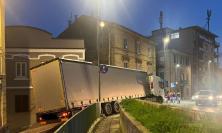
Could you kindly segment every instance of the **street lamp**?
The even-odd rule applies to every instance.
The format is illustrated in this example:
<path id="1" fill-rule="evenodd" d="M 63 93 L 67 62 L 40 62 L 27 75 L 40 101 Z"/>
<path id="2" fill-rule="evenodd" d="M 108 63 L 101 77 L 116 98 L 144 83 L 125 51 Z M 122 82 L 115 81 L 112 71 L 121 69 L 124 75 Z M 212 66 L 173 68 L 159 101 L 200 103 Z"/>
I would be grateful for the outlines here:
<path id="1" fill-rule="evenodd" d="M 98 63 L 97 61 L 98 65 L 98 89 L 99 93 L 98 91 L 99 95 L 99 102 L 101 102 L 101 77 L 100 72 L 101 74 L 100 69 L 100 44 L 99 39 L 100 41 L 98 34 L 99 36 L 101 29 L 100 31 L 100 27 L 102 30 L 105 25 L 106 24 L 102 21 L 100 21 L 99 24 L 99 28 L 97 30 L 97 49 Z M 97 26 L 98 28 L 98 25 Z"/>
<path id="2" fill-rule="evenodd" d="M 208 63 L 208 68 L 209 80 L 209 90 L 211 86 L 211 66 L 210 68 L 212 61 L 213 60 L 209 60 Z"/>
<path id="3" fill-rule="evenodd" d="M 176 65 L 175 69 L 176 67 L 175 77 L 176 87 L 178 84 L 178 80 L 177 79 L 178 75 L 177 72 L 179 67 L 180 69 L 180 64 L 176 64 Z M 176 88 L 177 90 L 177 87 Z M 181 92 L 180 91 L 180 93 L 181 93 Z"/>
<path id="4" fill-rule="evenodd" d="M 164 46 L 168 44 L 170 42 L 170 38 L 171 37 L 167 36 L 163 39 Z"/>
<path id="5" fill-rule="evenodd" d="M 169 38 L 169 35 L 168 35 L 162 39 L 162 41 L 164 46 L 164 63 L 165 65 L 164 65 L 165 67 L 164 67 L 164 81 L 166 81 L 166 65 L 167 65 L 166 58 L 167 58 L 167 51 L 166 50 L 167 49 L 167 45 L 170 43 L 170 38 Z M 170 81 L 170 84 L 171 84 L 171 81 Z M 172 74 L 170 73 L 170 74 Z M 170 80 L 172 80 L 170 79 Z M 171 76 L 170 76 L 171 77 Z"/>
<path id="6" fill-rule="evenodd" d="M 102 21 L 100 21 L 100 26 L 101 28 L 105 27 L 105 23 Z"/>

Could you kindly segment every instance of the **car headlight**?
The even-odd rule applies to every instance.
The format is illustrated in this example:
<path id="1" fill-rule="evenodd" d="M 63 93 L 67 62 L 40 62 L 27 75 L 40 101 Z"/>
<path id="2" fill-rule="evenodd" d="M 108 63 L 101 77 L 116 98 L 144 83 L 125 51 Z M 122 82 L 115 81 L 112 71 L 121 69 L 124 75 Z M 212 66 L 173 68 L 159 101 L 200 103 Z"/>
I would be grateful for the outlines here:
<path id="1" fill-rule="evenodd" d="M 209 96 L 208 98 L 209 100 L 213 100 L 215 98 L 213 96 Z"/>

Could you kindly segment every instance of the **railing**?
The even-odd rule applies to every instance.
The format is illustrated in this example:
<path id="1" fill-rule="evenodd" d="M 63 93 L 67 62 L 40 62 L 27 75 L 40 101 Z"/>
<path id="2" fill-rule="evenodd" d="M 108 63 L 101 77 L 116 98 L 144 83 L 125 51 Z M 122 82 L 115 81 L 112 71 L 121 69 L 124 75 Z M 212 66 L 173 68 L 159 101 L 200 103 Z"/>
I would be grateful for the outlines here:
<path id="1" fill-rule="evenodd" d="M 99 110 L 99 104 L 97 103 L 94 104 L 81 111 L 75 115 L 73 116 L 61 126 L 54 132 L 57 133 L 87 133 L 87 132 L 93 123 L 98 117 L 99 119 L 100 114 Z"/>

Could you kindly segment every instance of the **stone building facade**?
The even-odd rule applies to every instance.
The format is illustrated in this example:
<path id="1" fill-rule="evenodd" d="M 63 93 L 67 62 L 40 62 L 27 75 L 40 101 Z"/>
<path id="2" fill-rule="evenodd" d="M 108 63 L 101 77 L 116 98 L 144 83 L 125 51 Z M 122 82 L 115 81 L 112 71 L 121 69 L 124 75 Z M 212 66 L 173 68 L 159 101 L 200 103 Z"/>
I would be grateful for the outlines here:
<path id="1" fill-rule="evenodd" d="M 29 68 L 33 67 L 39 64 L 58 57 L 63 58 L 74 60 L 85 60 L 85 55 L 84 42 L 83 40 L 63 39 L 57 39 L 52 37 L 51 33 L 37 28 L 25 26 L 7 26 L 6 29 L 6 75 L 7 83 L 6 87 L 7 93 L 7 116 L 8 120 L 7 121 L 9 127 L 12 132 L 16 132 L 30 125 L 31 119 L 31 112 L 34 106 L 30 104 L 30 93 L 32 86 L 30 81 Z"/>
<path id="2" fill-rule="evenodd" d="M 58 38 L 79 38 L 84 39 L 85 43 L 86 53 L 86 60 L 97 64 L 98 60 L 97 51 L 98 53 L 98 47 L 99 45 L 100 61 L 101 64 L 107 64 L 122 67 L 141 70 L 149 73 L 150 74 L 156 74 L 155 43 L 146 37 L 136 32 L 115 23 L 104 21 L 105 25 L 104 27 L 99 27 L 99 20 L 93 17 L 89 16 L 81 16 L 76 19 L 74 23 L 70 25 L 67 29 L 58 36 Z"/>
<path id="3" fill-rule="evenodd" d="M 158 66 L 158 74 L 161 78 L 166 80 L 168 84 L 167 89 L 167 91 L 171 91 L 173 90 L 181 93 L 182 97 L 186 99 L 190 97 L 191 95 L 191 63 L 190 65 L 191 56 L 182 52 L 178 51 L 174 49 L 166 49 L 164 53 L 164 51 L 159 51 L 158 54 L 157 62 Z"/>
<path id="4" fill-rule="evenodd" d="M 0 132 L 4 132 L 1 130 L 3 130 L 5 126 L 7 121 L 6 112 L 6 82 L 5 61 L 5 4 L 4 0 L 0 0 Z"/>
<path id="5" fill-rule="evenodd" d="M 151 38 L 157 42 L 158 46 L 157 51 L 160 51 L 165 49 L 178 51 L 182 54 L 189 55 L 189 62 L 191 66 L 191 95 L 195 93 L 197 91 L 205 89 L 214 89 L 216 88 L 212 87 L 215 75 L 215 71 L 218 67 L 219 63 L 219 58 L 218 54 L 219 50 L 219 43 L 216 41 L 217 35 L 214 34 L 198 26 L 190 26 L 192 27 L 183 28 L 177 29 L 179 30 L 174 30 L 169 28 L 165 28 L 157 30 L 152 32 L 152 34 Z M 163 38 L 169 38 L 169 42 L 165 45 L 164 44 Z M 157 57 L 159 58 L 159 56 L 157 53 Z M 165 79 L 169 81 L 169 79 L 165 78 Z M 168 69 L 166 65 L 166 70 Z M 159 72 L 159 68 L 158 66 L 158 70 Z"/>

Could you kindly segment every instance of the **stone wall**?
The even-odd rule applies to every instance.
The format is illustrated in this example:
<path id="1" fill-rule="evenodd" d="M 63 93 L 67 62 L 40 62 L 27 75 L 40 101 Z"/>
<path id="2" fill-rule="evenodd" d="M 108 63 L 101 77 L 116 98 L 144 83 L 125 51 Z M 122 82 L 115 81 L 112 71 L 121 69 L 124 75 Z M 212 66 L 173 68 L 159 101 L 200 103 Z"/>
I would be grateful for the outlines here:
<path id="1" fill-rule="evenodd" d="M 123 108 L 121 108 L 120 113 L 120 127 L 122 132 L 125 133 L 149 133 L 149 132 L 141 123 L 137 121 L 131 116 L 126 112 L 125 112 Z"/>

